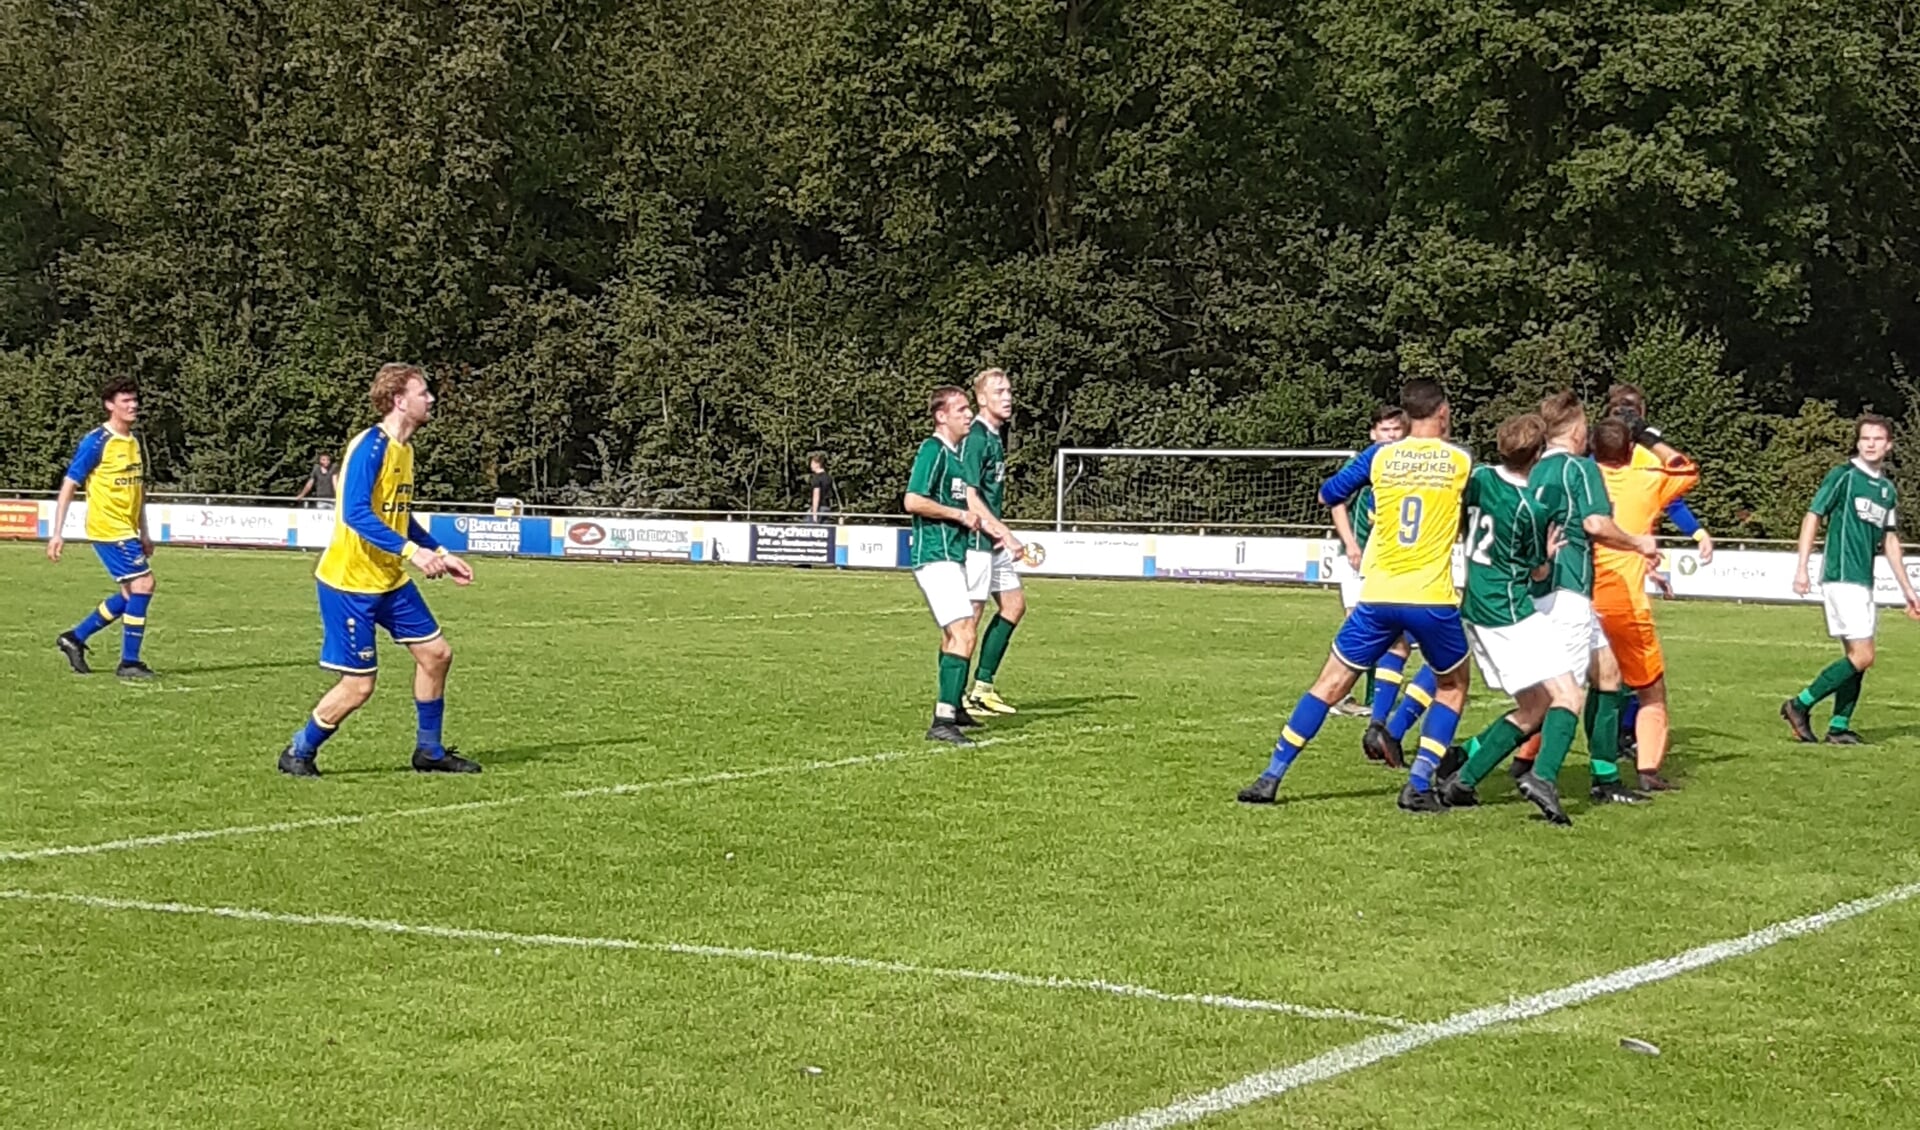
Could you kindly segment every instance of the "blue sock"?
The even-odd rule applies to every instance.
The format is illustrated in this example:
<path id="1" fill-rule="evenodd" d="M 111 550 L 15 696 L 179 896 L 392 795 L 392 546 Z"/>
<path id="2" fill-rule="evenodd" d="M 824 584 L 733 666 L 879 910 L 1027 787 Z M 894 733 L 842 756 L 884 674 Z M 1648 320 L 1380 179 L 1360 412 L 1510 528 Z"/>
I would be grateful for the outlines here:
<path id="1" fill-rule="evenodd" d="M 1385 724 L 1401 689 L 1407 658 L 1390 652 L 1383 656 L 1374 669 L 1376 684 L 1371 703 L 1371 721 Z"/>
<path id="2" fill-rule="evenodd" d="M 1640 705 L 1637 693 L 1629 692 L 1623 701 L 1621 709 L 1621 734 L 1631 734 L 1635 732 L 1635 726 Z"/>
<path id="3" fill-rule="evenodd" d="M 1411 778 L 1417 793 L 1430 791 L 1436 770 L 1455 736 L 1460 716 L 1453 708 L 1435 702 L 1428 710 L 1414 764 L 1411 770 Z"/>
<path id="4" fill-rule="evenodd" d="M 137 662 L 140 657 L 148 608 L 152 598 L 152 594 L 134 594 L 127 598 L 123 627 L 123 643 L 121 659 L 122 664 Z"/>
<path id="5" fill-rule="evenodd" d="M 72 634 L 82 643 L 120 617 L 127 609 L 127 599 L 123 594 L 115 593 L 84 619 L 72 630 Z"/>
<path id="6" fill-rule="evenodd" d="M 429 701 L 416 700 L 418 723 L 417 747 L 426 750 L 433 759 L 443 756 L 445 752 L 442 742 L 442 731 L 445 702 L 442 698 Z"/>
<path id="7" fill-rule="evenodd" d="M 1408 684 L 1404 698 L 1387 724 L 1388 733 L 1396 741 L 1401 740 L 1432 702 L 1433 693 L 1437 684 L 1435 675 L 1430 667 L 1423 667 Z"/>
<path id="8" fill-rule="evenodd" d="M 1324 722 L 1329 710 L 1329 704 L 1308 693 L 1298 703 L 1275 746 L 1266 775 L 1278 779 L 1282 778 L 1302 748 L 1312 740 Z"/>
<path id="9" fill-rule="evenodd" d="M 336 732 L 337 727 L 329 727 L 323 724 L 316 715 L 310 715 L 303 728 L 295 733 L 292 739 L 292 745 L 295 756 L 311 760 L 316 756 L 322 744 Z"/>

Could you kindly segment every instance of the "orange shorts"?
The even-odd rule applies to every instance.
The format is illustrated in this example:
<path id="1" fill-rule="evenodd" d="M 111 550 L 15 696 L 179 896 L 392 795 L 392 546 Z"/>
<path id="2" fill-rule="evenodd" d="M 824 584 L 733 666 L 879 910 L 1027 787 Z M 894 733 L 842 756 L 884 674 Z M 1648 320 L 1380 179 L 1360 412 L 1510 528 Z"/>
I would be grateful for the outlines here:
<path id="1" fill-rule="evenodd" d="M 1596 603 L 1594 609 L 1619 665 L 1625 685 L 1632 688 L 1641 688 L 1652 684 L 1664 676 L 1664 659 L 1650 609 L 1635 607 L 1632 602 L 1609 601 Z"/>

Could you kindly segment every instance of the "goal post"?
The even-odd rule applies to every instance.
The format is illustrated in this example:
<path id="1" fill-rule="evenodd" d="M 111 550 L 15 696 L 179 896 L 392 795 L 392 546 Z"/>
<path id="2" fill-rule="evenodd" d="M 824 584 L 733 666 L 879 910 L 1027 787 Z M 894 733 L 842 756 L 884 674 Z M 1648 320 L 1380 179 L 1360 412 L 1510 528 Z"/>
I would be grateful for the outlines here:
<path id="1" fill-rule="evenodd" d="M 1061 448 L 1055 454 L 1055 530 L 1065 530 L 1069 525 L 1112 529 L 1193 528 L 1321 535 L 1332 528 L 1326 507 L 1318 502 L 1318 488 L 1354 451 L 1327 449 L 1219 449 Z"/>

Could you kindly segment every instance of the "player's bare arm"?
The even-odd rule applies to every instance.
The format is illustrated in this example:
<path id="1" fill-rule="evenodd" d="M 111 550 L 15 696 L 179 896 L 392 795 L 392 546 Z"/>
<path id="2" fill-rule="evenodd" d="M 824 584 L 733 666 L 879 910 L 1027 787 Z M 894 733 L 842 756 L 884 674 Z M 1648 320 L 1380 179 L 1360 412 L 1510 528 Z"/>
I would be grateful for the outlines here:
<path id="1" fill-rule="evenodd" d="M 1590 515 L 1582 520 L 1582 528 L 1595 543 L 1622 550 L 1639 553 L 1655 563 L 1659 562 L 1660 554 L 1655 539 L 1649 535 L 1633 535 L 1624 530 L 1609 515 Z"/>
<path id="2" fill-rule="evenodd" d="M 1356 571 L 1360 569 L 1363 558 L 1363 550 L 1359 545 L 1353 529 L 1349 513 L 1349 504 L 1343 501 L 1331 507 L 1331 518 L 1337 534 L 1344 547 L 1350 566 Z"/>
<path id="3" fill-rule="evenodd" d="M 1883 550 L 1895 579 L 1901 590 L 1906 603 L 1905 611 L 1909 618 L 1920 620 L 1920 598 L 1909 579 L 1905 566 L 1902 547 L 1897 532 L 1890 530 L 1884 535 Z"/>
<path id="4" fill-rule="evenodd" d="M 67 515 L 79 486 L 73 479 L 63 478 L 57 501 L 49 540 L 46 551 L 49 560 L 56 563 L 60 561 L 64 546 L 63 532 Z"/>
<path id="5" fill-rule="evenodd" d="M 999 547 L 1017 555 L 1023 550 L 1022 544 L 1006 524 L 993 515 L 978 489 L 969 487 L 967 494 L 967 510 L 977 518 L 977 528 L 987 533 Z"/>
<path id="6" fill-rule="evenodd" d="M 960 525 L 969 530 L 978 529 L 980 525 L 979 516 L 970 510 L 946 506 L 924 495 L 909 492 L 904 495 L 903 506 L 909 514 L 929 519 L 945 521 Z"/>
<path id="7" fill-rule="evenodd" d="M 1809 565 L 1814 543 L 1818 533 L 1820 519 L 1818 515 L 1808 512 L 1803 518 L 1798 538 L 1796 568 L 1793 583 L 1793 589 L 1796 594 L 1807 595 L 1811 590 Z"/>

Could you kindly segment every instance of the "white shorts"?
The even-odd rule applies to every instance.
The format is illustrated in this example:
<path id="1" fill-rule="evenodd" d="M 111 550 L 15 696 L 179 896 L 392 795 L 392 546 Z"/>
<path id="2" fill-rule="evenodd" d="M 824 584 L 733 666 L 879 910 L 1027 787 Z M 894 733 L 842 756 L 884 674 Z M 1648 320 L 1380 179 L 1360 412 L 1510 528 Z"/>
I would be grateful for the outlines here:
<path id="1" fill-rule="evenodd" d="M 942 628 L 972 617 L 974 613 L 965 570 L 960 562 L 945 561 L 929 563 L 914 570 L 914 577 L 925 597 L 936 622 Z"/>
<path id="2" fill-rule="evenodd" d="M 1490 687 L 1513 696 L 1562 674 L 1557 630 L 1543 613 L 1537 613 L 1516 624 L 1501 627 L 1466 624 L 1466 632 L 1472 653 L 1485 681 Z"/>
<path id="3" fill-rule="evenodd" d="M 1591 653 L 1610 646 L 1589 598 L 1574 592 L 1557 589 L 1545 596 L 1534 599 L 1538 614 L 1546 619 L 1552 631 L 1551 653 L 1542 656 L 1541 666 L 1548 676 L 1563 672 L 1573 674 L 1577 684 L 1587 686 Z"/>
<path id="4" fill-rule="evenodd" d="M 1872 588 L 1865 585 L 1846 583 L 1827 583 L 1822 585 L 1822 595 L 1829 635 L 1843 640 L 1873 639 L 1877 623 L 1877 606 Z"/>
<path id="5" fill-rule="evenodd" d="M 1011 553 L 1003 548 L 989 551 L 969 550 L 967 554 L 966 571 L 970 598 L 977 603 L 985 602 L 990 595 L 1021 589 L 1021 584 Z"/>

